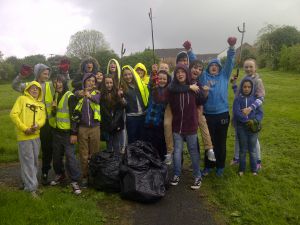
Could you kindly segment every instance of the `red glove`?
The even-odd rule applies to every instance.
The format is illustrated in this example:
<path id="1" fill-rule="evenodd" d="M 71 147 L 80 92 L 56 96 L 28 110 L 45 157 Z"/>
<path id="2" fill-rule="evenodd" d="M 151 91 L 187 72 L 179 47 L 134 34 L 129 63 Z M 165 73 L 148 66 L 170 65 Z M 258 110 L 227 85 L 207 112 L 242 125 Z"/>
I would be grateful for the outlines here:
<path id="1" fill-rule="evenodd" d="M 67 73 L 70 67 L 70 61 L 67 59 L 62 59 L 60 62 L 59 68 L 62 73 Z"/>
<path id="2" fill-rule="evenodd" d="M 229 37 L 227 40 L 228 43 L 231 47 L 235 45 L 237 40 L 237 38 L 235 37 Z"/>
<path id="3" fill-rule="evenodd" d="M 21 67 L 20 73 L 23 78 L 24 76 L 24 78 L 29 76 L 33 71 L 33 68 L 29 65 L 25 64 L 24 63 Z"/>
<path id="4" fill-rule="evenodd" d="M 187 40 L 183 43 L 183 46 L 187 51 L 191 49 L 191 42 Z"/>

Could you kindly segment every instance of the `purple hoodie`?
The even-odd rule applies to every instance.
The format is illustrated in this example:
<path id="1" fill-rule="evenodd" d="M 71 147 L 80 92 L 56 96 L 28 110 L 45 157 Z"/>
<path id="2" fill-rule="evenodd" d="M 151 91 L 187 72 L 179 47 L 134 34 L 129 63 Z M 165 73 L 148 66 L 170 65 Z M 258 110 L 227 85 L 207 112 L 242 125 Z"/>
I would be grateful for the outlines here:
<path id="1" fill-rule="evenodd" d="M 90 98 L 84 97 L 83 102 L 81 113 L 81 119 L 79 125 L 82 126 L 87 127 L 91 127 L 100 126 L 100 122 L 96 120 L 94 120 L 94 112 L 91 107 L 90 104 L 90 102 L 95 102 L 93 103 L 99 104 L 100 102 L 100 93 L 95 94 L 97 95 L 92 95 L 92 97 Z M 83 79 L 83 87 L 85 84 L 85 80 L 93 76 L 94 78 L 95 76 L 91 73 L 85 73 Z"/>
<path id="2" fill-rule="evenodd" d="M 206 101 L 203 99 L 198 99 L 204 96 L 199 96 L 195 94 L 195 93 L 191 91 L 178 93 L 169 90 L 168 95 L 168 99 L 171 109 L 173 116 L 172 124 L 172 128 L 173 132 L 185 135 L 189 135 L 197 133 L 198 125 L 197 102 Z M 174 77 L 172 82 L 175 82 L 180 85 L 178 79 L 177 81 L 176 73 L 178 69 L 183 69 L 187 75 L 186 84 L 190 84 L 191 76 L 188 69 L 185 65 L 180 65 L 178 64 L 174 71 Z"/>

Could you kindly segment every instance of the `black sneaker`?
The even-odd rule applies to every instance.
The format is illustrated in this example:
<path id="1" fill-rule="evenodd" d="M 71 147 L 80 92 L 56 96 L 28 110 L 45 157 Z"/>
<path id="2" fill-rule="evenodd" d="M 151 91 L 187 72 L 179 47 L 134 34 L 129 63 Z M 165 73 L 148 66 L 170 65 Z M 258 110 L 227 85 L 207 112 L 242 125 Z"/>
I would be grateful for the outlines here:
<path id="1" fill-rule="evenodd" d="M 201 186 L 201 180 L 202 182 L 201 178 L 195 178 L 194 184 L 192 186 L 191 184 L 191 189 L 196 190 L 200 188 Z"/>
<path id="2" fill-rule="evenodd" d="M 50 185 L 53 186 L 57 185 L 61 183 L 65 180 L 65 175 L 63 174 L 59 175 L 56 175 L 54 180 L 52 181 L 51 181 Z"/>
<path id="3" fill-rule="evenodd" d="M 42 185 L 49 185 L 48 177 L 48 173 L 43 173 L 41 177 L 41 181 Z"/>
<path id="4" fill-rule="evenodd" d="M 180 177 L 176 175 L 175 174 L 170 182 L 170 184 L 174 186 L 178 185 L 179 181 L 180 181 Z"/>

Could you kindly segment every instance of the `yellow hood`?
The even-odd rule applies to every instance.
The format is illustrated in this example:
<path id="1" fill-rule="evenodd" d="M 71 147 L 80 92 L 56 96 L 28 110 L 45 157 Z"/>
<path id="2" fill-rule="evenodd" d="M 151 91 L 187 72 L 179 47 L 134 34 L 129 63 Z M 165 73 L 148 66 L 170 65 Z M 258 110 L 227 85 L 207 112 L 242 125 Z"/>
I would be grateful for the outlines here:
<path id="1" fill-rule="evenodd" d="M 26 86 L 26 87 L 24 91 L 24 95 L 25 95 L 33 99 L 34 99 L 29 93 L 28 91 L 31 86 L 35 85 L 39 88 L 40 92 L 39 90 L 39 95 L 37 101 L 40 101 L 40 103 L 43 99 L 43 95 L 41 86 L 37 81 L 33 81 L 31 82 L 27 85 Z"/>
<path id="2" fill-rule="evenodd" d="M 105 74 L 110 74 L 109 70 L 109 66 L 112 61 L 115 62 L 115 63 L 117 67 L 117 71 L 118 79 L 120 82 L 121 71 L 119 62 L 115 59 L 110 59 L 107 66 L 107 73 Z"/>
<path id="3" fill-rule="evenodd" d="M 138 68 L 144 71 L 145 73 L 144 78 L 143 76 L 142 80 L 146 85 L 150 82 L 149 81 L 150 78 L 147 72 L 147 70 L 144 64 L 140 63 L 137 63 L 134 68 L 135 72 Z"/>
<path id="4" fill-rule="evenodd" d="M 142 81 L 140 77 L 136 71 L 129 65 L 126 65 L 122 67 L 122 72 L 125 69 L 129 69 L 132 73 L 136 83 L 138 87 L 141 94 L 143 100 L 144 106 L 147 106 L 148 104 L 149 92 L 146 84 L 143 82 Z"/>

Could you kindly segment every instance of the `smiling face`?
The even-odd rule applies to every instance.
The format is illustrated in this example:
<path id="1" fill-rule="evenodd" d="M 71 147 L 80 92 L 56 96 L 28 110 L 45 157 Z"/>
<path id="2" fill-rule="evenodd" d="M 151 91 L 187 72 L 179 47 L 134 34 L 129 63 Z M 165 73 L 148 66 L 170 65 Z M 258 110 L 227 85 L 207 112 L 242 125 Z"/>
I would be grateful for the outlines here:
<path id="1" fill-rule="evenodd" d="M 166 76 L 169 76 L 163 73 L 159 73 L 158 76 L 158 83 L 159 87 L 165 87 L 167 85 L 168 81 L 168 77 Z"/>
<path id="2" fill-rule="evenodd" d="M 243 67 L 246 74 L 248 75 L 252 75 L 256 73 L 256 64 L 254 60 L 246 60 L 244 63 Z"/>
<path id="3" fill-rule="evenodd" d="M 194 65 L 191 69 L 191 78 L 194 80 L 198 79 L 198 78 L 201 74 L 203 70 L 203 66 L 199 65 Z"/>
<path id="4" fill-rule="evenodd" d="M 108 91 L 111 91 L 113 88 L 113 79 L 109 77 L 105 78 L 105 86 Z"/>
<path id="5" fill-rule="evenodd" d="M 131 71 L 129 69 L 125 69 L 123 72 L 123 77 L 126 83 L 130 84 L 131 82 L 132 84 L 133 79 L 133 75 Z"/>
<path id="6" fill-rule="evenodd" d="M 189 61 L 188 63 L 188 58 L 187 57 L 183 57 L 178 59 L 178 64 L 187 65 L 188 67 Z"/>
<path id="7" fill-rule="evenodd" d="M 86 79 L 84 84 L 86 89 L 88 90 L 92 90 L 95 86 L 95 78 L 96 77 L 92 76 L 90 77 L 87 79 Z"/>
<path id="8" fill-rule="evenodd" d="M 178 70 L 177 68 L 176 75 L 175 73 L 177 79 L 180 84 L 185 84 L 186 82 L 186 77 L 187 77 L 186 73 L 184 69 L 179 68 Z"/>
<path id="9" fill-rule="evenodd" d="M 141 79 L 142 78 L 145 76 L 145 71 L 140 68 L 137 68 L 136 71 L 139 75 Z"/>
<path id="10" fill-rule="evenodd" d="M 103 80 L 103 73 L 99 72 L 97 72 L 95 76 L 97 81 L 97 83 L 101 83 Z"/>
<path id="11" fill-rule="evenodd" d="M 61 93 L 63 92 L 63 82 L 60 80 L 56 80 L 54 86 L 55 84 L 55 88 L 56 92 Z"/>
<path id="12" fill-rule="evenodd" d="M 218 74 L 220 69 L 218 64 L 216 63 L 212 63 L 209 68 L 209 73 L 212 75 L 217 75 Z"/>
<path id="13" fill-rule="evenodd" d="M 161 63 L 159 67 L 158 71 L 163 70 L 167 72 L 168 74 L 169 72 L 169 65 L 165 63 Z"/>
<path id="14" fill-rule="evenodd" d="M 47 81 L 49 78 L 49 70 L 47 69 L 43 71 L 39 76 L 37 80 L 39 83 L 43 83 Z"/>
<path id="15" fill-rule="evenodd" d="M 40 91 L 39 87 L 35 86 L 37 85 L 33 85 L 28 89 L 28 93 L 35 99 L 39 99 L 38 98 Z"/>

